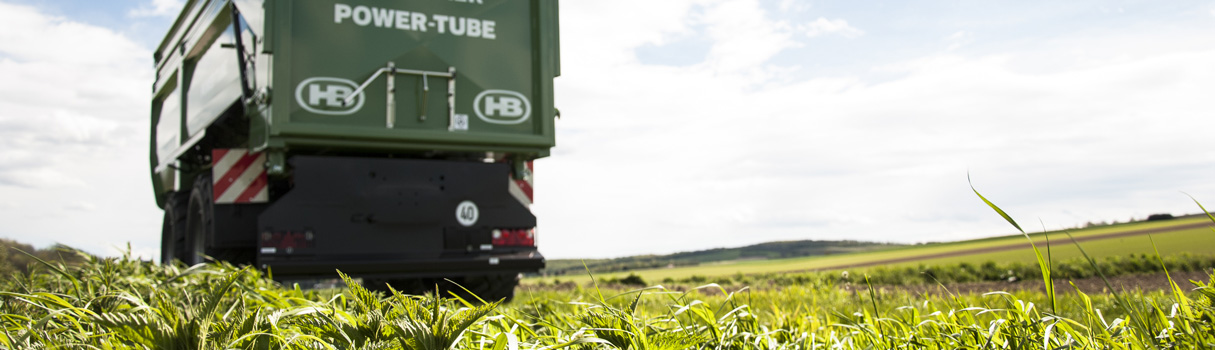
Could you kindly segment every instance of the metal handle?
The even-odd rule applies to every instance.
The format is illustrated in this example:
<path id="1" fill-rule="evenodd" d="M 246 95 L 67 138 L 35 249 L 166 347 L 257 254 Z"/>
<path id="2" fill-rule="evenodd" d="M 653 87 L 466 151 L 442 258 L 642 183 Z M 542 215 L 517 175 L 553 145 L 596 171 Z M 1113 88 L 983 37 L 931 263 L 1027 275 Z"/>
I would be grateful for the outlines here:
<path id="1" fill-rule="evenodd" d="M 454 118 L 455 104 L 455 83 L 456 69 L 450 66 L 448 72 L 438 72 L 396 68 L 395 62 L 388 62 L 386 66 L 377 70 L 342 101 L 343 106 L 348 105 L 376 79 L 381 75 L 387 74 L 387 96 L 386 128 L 393 128 L 395 121 L 395 74 L 421 75 L 423 83 L 423 96 L 421 104 L 422 110 L 419 114 L 419 120 L 423 122 L 426 118 L 426 110 L 429 88 L 427 80 L 430 76 L 448 78 L 448 99 L 449 121 Z"/>
<path id="2" fill-rule="evenodd" d="M 387 82 L 386 97 L 387 104 L 386 109 L 386 128 L 393 129 L 395 122 L 395 81 L 395 63 L 390 61 L 387 65 L 386 71 L 387 75 L 386 82 Z"/>
<path id="3" fill-rule="evenodd" d="M 428 76 L 426 72 L 423 72 L 422 77 L 423 90 L 422 95 L 421 104 L 421 110 L 419 113 L 419 121 L 425 121 L 426 117 L 428 97 L 429 93 Z"/>

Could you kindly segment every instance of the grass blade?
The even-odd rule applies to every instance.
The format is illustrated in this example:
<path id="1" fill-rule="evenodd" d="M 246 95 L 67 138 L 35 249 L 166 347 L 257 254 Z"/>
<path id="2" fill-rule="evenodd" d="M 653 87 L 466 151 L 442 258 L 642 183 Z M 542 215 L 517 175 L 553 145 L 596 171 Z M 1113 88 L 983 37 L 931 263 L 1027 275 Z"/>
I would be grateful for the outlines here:
<path id="1" fill-rule="evenodd" d="M 1116 290 L 1096 263 L 1096 262 L 1078 242 L 1070 232 L 1065 230 L 1064 232 L 1072 241 L 1079 250 L 1090 265 L 1096 272 L 1108 289 L 1113 295 L 1115 300 L 1124 310 L 1132 320 L 1135 327 L 1139 329 L 1143 336 L 1151 340 L 1152 347 L 1156 349 L 1160 349 L 1159 345 L 1154 337 L 1155 333 L 1151 331 L 1147 324 L 1131 305 L 1124 295 Z"/>
<path id="2" fill-rule="evenodd" d="M 1009 223 L 1013 226 L 1019 231 L 1024 234 L 1025 232 L 1014 219 L 1013 219 L 1003 210 L 982 195 L 974 188 L 973 184 L 968 173 L 967 179 L 973 192 L 986 204 L 995 211 Z"/>
<path id="3" fill-rule="evenodd" d="M 974 187 L 968 173 L 968 182 L 973 192 L 986 204 L 1022 233 L 1022 234 L 1030 243 L 1036 257 L 1044 282 L 1046 292 L 1051 304 L 1051 312 L 1055 313 L 1057 309 L 1056 295 L 1051 276 L 1052 265 L 1050 261 L 1044 257 L 1034 243 L 1031 237 L 1003 210 L 979 193 Z"/>

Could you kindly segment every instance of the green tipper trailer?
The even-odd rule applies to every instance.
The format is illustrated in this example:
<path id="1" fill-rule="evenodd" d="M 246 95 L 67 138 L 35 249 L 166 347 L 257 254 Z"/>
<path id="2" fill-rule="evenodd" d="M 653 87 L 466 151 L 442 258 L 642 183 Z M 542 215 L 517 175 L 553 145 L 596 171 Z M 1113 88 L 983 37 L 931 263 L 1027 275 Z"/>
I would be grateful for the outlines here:
<path id="1" fill-rule="evenodd" d="M 553 79 L 559 75 L 557 1 L 549 0 L 189 0 L 155 54 L 156 74 L 152 98 L 150 159 L 155 197 L 165 212 L 162 240 L 162 261 L 201 262 L 206 257 L 270 269 L 276 278 L 326 278 L 339 270 L 372 282 L 367 285 L 421 293 L 449 279 L 487 298 L 511 297 L 519 273 L 538 271 L 545 263 L 535 246 L 536 219 L 531 213 L 532 160 L 547 156 L 554 140 Z"/>

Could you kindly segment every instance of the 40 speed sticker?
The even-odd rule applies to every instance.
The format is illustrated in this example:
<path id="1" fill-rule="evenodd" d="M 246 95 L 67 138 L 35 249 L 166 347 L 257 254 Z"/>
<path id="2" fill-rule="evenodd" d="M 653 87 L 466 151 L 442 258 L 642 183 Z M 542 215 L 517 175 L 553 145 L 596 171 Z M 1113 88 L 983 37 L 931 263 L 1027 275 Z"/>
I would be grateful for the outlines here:
<path id="1" fill-rule="evenodd" d="M 476 204 L 471 201 L 467 200 L 458 204 L 456 208 L 456 219 L 462 226 L 469 227 L 475 225 L 479 217 L 479 210 Z"/>

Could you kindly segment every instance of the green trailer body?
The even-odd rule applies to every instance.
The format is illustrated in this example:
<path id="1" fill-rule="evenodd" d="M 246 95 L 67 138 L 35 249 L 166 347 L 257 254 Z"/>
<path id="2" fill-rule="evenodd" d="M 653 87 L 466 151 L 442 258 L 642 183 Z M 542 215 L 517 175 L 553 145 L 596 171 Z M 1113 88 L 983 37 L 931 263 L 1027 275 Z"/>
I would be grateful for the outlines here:
<path id="1" fill-rule="evenodd" d="M 156 74 L 152 97 L 150 161 L 156 203 L 166 210 L 164 258 L 182 259 L 183 243 L 189 259 L 200 260 L 203 253 L 225 253 L 224 247 L 241 247 L 243 253 L 225 256 L 277 269 L 292 270 L 290 260 L 267 256 L 268 247 L 258 242 L 283 220 L 307 205 L 279 203 L 296 191 L 296 178 L 321 176 L 329 181 L 352 181 L 333 174 L 298 174 L 299 169 L 318 172 L 361 158 L 352 168 L 372 164 L 398 176 L 396 188 L 430 188 L 405 181 L 421 169 L 433 169 L 440 178 L 449 173 L 473 186 L 489 173 L 506 172 L 500 183 L 529 180 L 531 160 L 547 156 L 555 144 L 553 80 L 559 73 L 557 2 L 551 0 L 190 0 L 155 54 Z M 218 198 L 220 157 L 234 149 L 257 158 L 268 194 L 254 201 L 223 202 Z M 477 268 L 447 269 L 440 254 L 414 254 L 387 258 L 371 269 L 387 276 L 425 276 L 427 266 L 453 274 L 478 275 Z M 459 198 L 415 193 L 421 207 L 442 207 Z M 359 238 L 358 229 L 340 228 L 351 239 L 375 239 L 391 232 Z M 343 196 L 330 193 L 296 201 L 313 203 Z M 324 266 L 332 260 L 319 253 L 305 264 Z M 437 223 L 433 231 L 451 241 L 452 229 Z M 352 191 L 379 191 L 383 185 L 369 184 L 348 188 Z M 196 205 L 213 217 L 189 221 Z M 345 249 L 341 261 L 359 260 L 357 251 Z M 462 230 L 489 229 L 497 237 L 496 227 L 463 225 Z M 274 226 L 258 216 L 277 211 Z M 429 261 L 425 267 L 407 266 L 409 261 Z M 478 232 L 456 240 L 479 241 Z M 487 248 L 477 259 L 501 252 Z M 366 256 L 390 256 L 384 251 L 374 251 Z M 542 262 L 532 247 L 530 260 Z M 532 270 L 535 263 L 515 270 Z M 435 187 L 445 193 L 451 185 Z M 491 195 L 483 201 L 501 201 Z"/>

